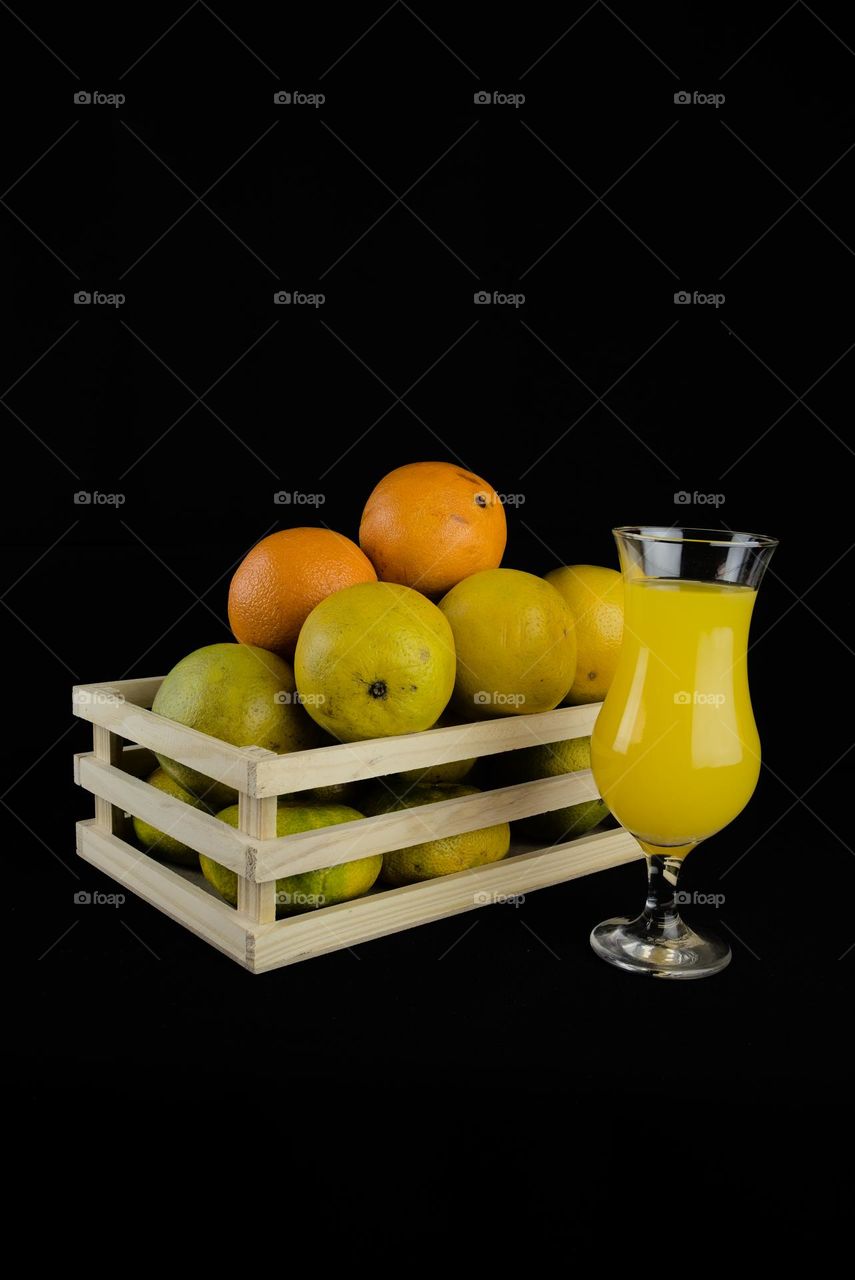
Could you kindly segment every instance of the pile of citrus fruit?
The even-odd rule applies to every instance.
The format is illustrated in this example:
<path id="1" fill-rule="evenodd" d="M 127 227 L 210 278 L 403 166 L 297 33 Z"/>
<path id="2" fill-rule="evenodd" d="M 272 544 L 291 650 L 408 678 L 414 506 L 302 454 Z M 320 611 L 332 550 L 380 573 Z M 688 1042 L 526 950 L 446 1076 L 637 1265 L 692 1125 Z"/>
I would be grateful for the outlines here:
<path id="1" fill-rule="evenodd" d="M 452 463 L 428 462 L 400 466 L 382 479 L 366 501 L 357 543 L 329 528 L 293 528 L 271 534 L 250 550 L 231 579 L 228 618 L 236 643 L 213 644 L 190 653 L 169 671 L 154 700 L 154 712 L 237 746 L 257 746 L 279 753 L 410 733 L 494 716 L 525 715 L 603 699 L 611 681 L 624 627 L 622 585 L 616 570 L 588 565 L 560 566 L 544 578 L 501 566 L 507 538 L 505 507 L 490 483 Z M 471 794 L 477 782 L 508 784 L 589 768 L 590 740 L 575 740 L 395 774 L 366 783 L 324 787 L 279 798 L 276 832 L 286 835 Z M 426 839 L 416 846 L 278 880 L 277 901 L 280 914 L 310 910 L 361 896 L 379 880 L 388 885 L 404 885 L 502 859 L 511 845 L 508 823 L 452 837 L 430 838 L 430 822 L 423 821 Z M 161 756 L 150 784 L 235 826 L 239 818 L 235 791 L 176 761 Z M 136 835 L 143 849 L 169 861 L 197 867 L 228 902 L 236 903 L 236 875 L 135 818 Z M 607 815 L 602 801 L 589 801 L 530 820 L 523 834 L 558 841 L 588 831 Z"/>

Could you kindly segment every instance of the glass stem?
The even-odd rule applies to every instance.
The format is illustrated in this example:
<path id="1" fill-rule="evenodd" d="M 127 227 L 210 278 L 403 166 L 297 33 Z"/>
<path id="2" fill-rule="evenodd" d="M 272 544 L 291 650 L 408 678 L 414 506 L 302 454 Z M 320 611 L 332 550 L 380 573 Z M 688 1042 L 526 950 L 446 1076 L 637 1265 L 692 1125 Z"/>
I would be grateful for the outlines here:
<path id="1" fill-rule="evenodd" d="M 646 858 L 648 870 L 648 892 L 643 916 L 650 934 L 660 939 L 676 939 L 686 930 L 680 918 L 676 902 L 677 885 L 683 859 L 664 855 L 652 855 L 648 854 Z"/>

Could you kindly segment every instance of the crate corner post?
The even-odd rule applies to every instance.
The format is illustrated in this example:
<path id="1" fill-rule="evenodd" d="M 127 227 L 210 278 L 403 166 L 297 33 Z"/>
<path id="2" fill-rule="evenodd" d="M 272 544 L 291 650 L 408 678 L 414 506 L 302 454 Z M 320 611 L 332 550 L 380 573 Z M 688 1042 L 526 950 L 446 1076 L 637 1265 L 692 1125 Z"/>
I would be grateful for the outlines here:
<path id="1" fill-rule="evenodd" d="M 260 881 L 254 878 L 258 860 L 252 850 L 247 853 L 247 871 L 253 871 L 252 877 L 238 875 L 237 910 L 257 925 L 274 923 L 276 914 L 275 880 Z M 261 842 L 276 837 L 277 797 L 257 798 L 242 790 L 239 794 L 239 829 L 246 835 Z M 248 963 L 251 958 L 252 935 L 248 935 Z"/>
<path id="2" fill-rule="evenodd" d="M 96 759 L 109 765 L 119 767 L 122 761 L 123 745 L 122 738 L 110 730 L 96 723 L 93 727 L 93 752 Z M 124 825 L 124 814 L 122 809 L 95 795 L 95 826 L 112 835 L 121 835 Z"/>

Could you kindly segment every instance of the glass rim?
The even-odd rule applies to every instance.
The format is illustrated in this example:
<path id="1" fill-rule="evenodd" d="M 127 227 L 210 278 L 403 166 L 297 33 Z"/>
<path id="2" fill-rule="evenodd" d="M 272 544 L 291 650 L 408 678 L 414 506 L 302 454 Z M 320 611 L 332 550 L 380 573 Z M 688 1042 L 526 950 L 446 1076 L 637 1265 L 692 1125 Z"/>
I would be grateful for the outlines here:
<path id="1" fill-rule="evenodd" d="M 779 540 L 774 537 L 746 532 L 697 528 L 679 528 L 660 526 L 619 526 L 612 529 L 613 535 L 625 537 L 641 542 L 691 543 L 723 547 L 743 546 L 756 549 L 773 548 L 779 545 Z"/>

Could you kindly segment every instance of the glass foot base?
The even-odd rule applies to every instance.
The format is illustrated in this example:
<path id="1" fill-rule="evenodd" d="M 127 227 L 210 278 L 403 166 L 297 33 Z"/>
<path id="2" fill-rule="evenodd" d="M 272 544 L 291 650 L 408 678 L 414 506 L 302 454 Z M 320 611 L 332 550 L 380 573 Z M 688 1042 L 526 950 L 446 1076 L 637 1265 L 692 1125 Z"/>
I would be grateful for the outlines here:
<path id="1" fill-rule="evenodd" d="M 710 976 L 725 968 L 731 959 L 731 951 L 728 943 L 712 935 L 701 936 L 684 924 L 679 918 L 669 920 L 667 932 L 658 929 L 648 917 L 643 915 L 637 919 L 617 918 L 605 921 L 594 928 L 590 936 L 591 945 L 596 954 L 609 963 L 625 970 L 660 978 L 679 979 L 692 979 Z"/>

